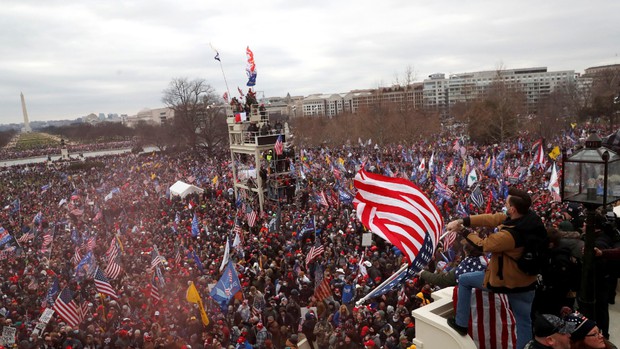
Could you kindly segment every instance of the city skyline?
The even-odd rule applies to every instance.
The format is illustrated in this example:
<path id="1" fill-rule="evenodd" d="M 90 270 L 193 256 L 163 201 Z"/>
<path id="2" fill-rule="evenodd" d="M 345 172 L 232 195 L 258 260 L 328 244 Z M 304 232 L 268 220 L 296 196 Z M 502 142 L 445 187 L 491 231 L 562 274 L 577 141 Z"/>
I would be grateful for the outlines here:
<path id="1" fill-rule="evenodd" d="M 419 83 L 432 73 L 448 74 L 488 70 L 546 66 L 550 71 L 571 70 L 580 73 L 588 67 L 618 63 L 620 27 L 614 24 L 620 5 L 614 2 L 591 4 L 573 1 L 494 3 L 485 1 L 426 3 L 392 0 L 384 2 L 362 1 L 348 4 L 319 1 L 314 3 L 269 1 L 263 3 L 232 1 L 227 6 L 191 1 L 181 4 L 165 1 L 138 1 L 120 4 L 109 3 L 10 1 L 0 9 L 1 27 L 5 34 L 0 40 L 0 124 L 19 123 L 23 120 L 19 95 L 21 90 L 27 98 L 30 121 L 65 120 L 99 112 L 134 115 L 142 109 L 162 107 L 162 92 L 175 77 L 204 78 L 220 97 L 226 90 L 221 68 L 210 45 L 218 49 L 231 95 L 238 95 L 237 86 L 246 91 L 246 45 L 253 50 L 258 74 L 256 89 L 268 97 L 291 95 L 306 96 L 317 93 L 343 93 L 353 90 L 389 86 L 404 78 L 406 69 L 411 66 Z"/>

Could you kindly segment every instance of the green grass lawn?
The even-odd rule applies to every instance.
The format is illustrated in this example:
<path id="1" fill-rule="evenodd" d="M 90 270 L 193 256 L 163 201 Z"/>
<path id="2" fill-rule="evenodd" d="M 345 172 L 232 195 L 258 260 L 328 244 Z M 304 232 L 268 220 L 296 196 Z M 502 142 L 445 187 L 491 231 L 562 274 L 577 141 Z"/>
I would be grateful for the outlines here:
<path id="1" fill-rule="evenodd" d="M 15 150 L 26 150 L 39 148 L 51 146 L 59 146 L 60 142 L 56 139 L 48 134 L 42 133 L 21 133 L 15 145 Z"/>

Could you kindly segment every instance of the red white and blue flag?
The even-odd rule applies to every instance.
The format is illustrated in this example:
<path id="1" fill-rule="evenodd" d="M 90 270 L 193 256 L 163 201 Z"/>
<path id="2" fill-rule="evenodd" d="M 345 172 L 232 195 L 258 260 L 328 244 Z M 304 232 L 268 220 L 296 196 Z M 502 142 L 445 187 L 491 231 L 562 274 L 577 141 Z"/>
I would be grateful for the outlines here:
<path id="1" fill-rule="evenodd" d="M 472 293 L 471 304 L 471 319 L 470 334 L 478 349 L 507 348 L 516 348 L 516 322 L 513 314 L 509 306 L 509 302 L 506 294 L 493 293 L 484 291 L 475 288 Z"/>
<path id="2" fill-rule="evenodd" d="M 73 298 L 74 298 L 73 293 L 69 288 L 64 288 L 54 303 L 53 309 L 68 325 L 75 328 L 82 322 L 83 316 L 81 308 L 77 305 Z"/>
<path id="3" fill-rule="evenodd" d="M 119 299 L 115 291 L 110 283 L 108 279 L 101 270 L 102 269 L 98 268 L 97 269 L 94 276 L 94 280 L 97 291 L 100 293 L 108 295 L 115 299 Z"/>
<path id="4" fill-rule="evenodd" d="M 278 137 L 275 143 L 274 148 L 276 154 L 278 155 L 282 155 L 284 148 L 284 147 L 282 139 L 282 135 L 278 135 Z"/>
<path id="5" fill-rule="evenodd" d="M 367 172 L 363 169 L 356 174 L 354 183 L 357 191 L 354 201 L 357 216 L 364 225 L 375 234 L 388 241 L 398 248 L 405 256 L 411 264 L 422 267 L 426 265 L 432 256 L 437 246 L 443 227 L 443 219 L 436 205 L 415 185 L 409 181 L 401 178 L 393 178 Z"/>

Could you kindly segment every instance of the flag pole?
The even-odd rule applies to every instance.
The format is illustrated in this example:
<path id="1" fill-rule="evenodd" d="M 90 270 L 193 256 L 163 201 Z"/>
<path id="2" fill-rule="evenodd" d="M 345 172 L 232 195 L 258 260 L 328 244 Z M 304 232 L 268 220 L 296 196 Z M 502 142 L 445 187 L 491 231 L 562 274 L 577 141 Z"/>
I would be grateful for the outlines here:
<path id="1" fill-rule="evenodd" d="M 227 92 L 230 97 L 231 99 L 232 97 L 232 95 L 230 93 L 229 88 L 223 67 L 222 63 L 219 57 L 219 51 L 215 49 L 211 43 L 208 44 L 211 46 L 211 47 L 216 53 L 215 59 L 218 61 L 223 75 L 223 77 L 226 87 Z"/>
<path id="2" fill-rule="evenodd" d="M 361 305 L 367 300 L 374 297 L 373 291 L 380 289 L 391 282 L 392 282 L 392 277 L 390 277 L 365 296 L 356 302 L 356 305 L 359 306 Z M 409 268 L 409 264 L 405 263 L 404 263 L 399 270 L 395 272 L 392 276 L 399 274 Z"/>

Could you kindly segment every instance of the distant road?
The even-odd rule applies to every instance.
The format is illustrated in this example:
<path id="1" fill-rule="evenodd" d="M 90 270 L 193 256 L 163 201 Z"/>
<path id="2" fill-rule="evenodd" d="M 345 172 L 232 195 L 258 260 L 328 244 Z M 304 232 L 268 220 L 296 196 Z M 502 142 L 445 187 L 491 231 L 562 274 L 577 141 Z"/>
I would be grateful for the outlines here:
<path id="1" fill-rule="evenodd" d="M 37 163 L 41 163 L 48 160 L 48 156 L 38 156 L 40 157 L 25 158 L 21 159 L 5 160 L 0 160 L 0 167 L 4 167 L 18 165 Z M 108 155 L 113 155 L 126 153 L 131 152 L 132 148 L 126 148 L 122 149 L 117 149 L 97 151 L 87 152 L 80 153 L 86 158 L 89 157 L 94 157 Z M 158 151 L 158 147 L 148 146 L 144 148 L 143 152 L 147 152 Z M 55 161 L 60 159 L 60 154 L 56 154 L 50 157 Z M 77 158 L 80 154 L 68 154 L 73 158 Z"/>

